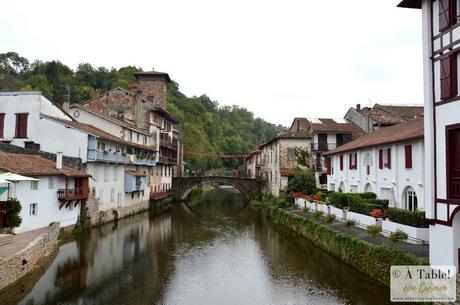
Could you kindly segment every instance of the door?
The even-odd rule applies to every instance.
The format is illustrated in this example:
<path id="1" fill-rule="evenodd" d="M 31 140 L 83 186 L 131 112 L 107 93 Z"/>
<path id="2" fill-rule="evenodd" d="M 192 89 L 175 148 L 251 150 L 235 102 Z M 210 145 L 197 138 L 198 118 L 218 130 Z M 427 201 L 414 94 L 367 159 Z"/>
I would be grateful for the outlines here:
<path id="1" fill-rule="evenodd" d="M 319 133 L 318 136 L 318 150 L 321 151 L 326 151 L 328 150 L 327 139 L 327 134 L 323 134 Z"/>
<path id="2" fill-rule="evenodd" d="M 447 154 L 447 164 L 446 168 L 448 172 L 447 173 L 447 195 L 448 199 L 460 199 L 460 129 L 457 125 L 456 128 L 447 128 L 446 132 L 447 144 L 446 150 Z"/>

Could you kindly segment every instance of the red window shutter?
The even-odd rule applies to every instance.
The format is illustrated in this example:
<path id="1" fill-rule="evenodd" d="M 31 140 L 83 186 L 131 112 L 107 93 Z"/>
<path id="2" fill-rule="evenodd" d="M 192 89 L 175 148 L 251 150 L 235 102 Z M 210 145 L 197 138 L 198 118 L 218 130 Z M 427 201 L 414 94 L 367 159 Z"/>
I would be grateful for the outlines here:
<path id="1" fill-rule="evenodd" d="M 26 138 L 27 136 L 27 132 L 28 118 L 28 114 L 20 114 L 20 124 L 19 129 L 20 127 L 19 136 L 21 138 Z"/>
<path id="2" fill-rule="evenodd" d="M 387 165 L 388 169 L 391 169 L 391 148 L 388 148 L 387 151 Z"/>
<path id="3" fill-rule="evenodd" d="M 409 169 L 412 168 L 412 145 L 405 145 L 405 168 Z"/>
<path id="4" fill-rule="evenodd" d="M 349 169 L 351 170 L 353 167 L 352 154 L 349 154 Z"/>
<path id="5" fill-rule="evenodd" d="M 357 153 L 355 153 L 354 156 L 354 168 L 357 169 L 357 163 L 358 165 L 357 158 Z"/>
<path id="6" fill-rule="evenodd" d="M 451 15 L 450 4 L 450 0 L 439 0 L 439 14 L 438 12 L 439 20 L 439 30 L 442 31 L 450 27 L 451 23 Z"/>
<path id="7" fill-rule="evenodd" d="M 440 74 L 441 96 L 441 100 L 446 100 L 451 98 L 457 95 L 457 54 L 452 54 L 440 60 Z"/>
<path id="8" fill-rule="evenodd" d="M 379 149 L 379 169 L 383 169 L 383 150 L 381 149 Z"/>
<path id="9" fill-rule="evenodd" d="M 343 170 L 343 155 L 340 155 L 340 170 Z"/>
<path id="10" fill-rule="evenodd" d="M 4 136 L 4 121 L 5 115 L 4 113 L 0 113 L 0 138 L 3 138 Z"/>
<path id="11" fill-rule="evenodd" d="M 331 159 L 330 157 L 326 157 L 326 164 L 327 170 L 327 174 L 330 175 L 332 174 L 331 163 Z"/>

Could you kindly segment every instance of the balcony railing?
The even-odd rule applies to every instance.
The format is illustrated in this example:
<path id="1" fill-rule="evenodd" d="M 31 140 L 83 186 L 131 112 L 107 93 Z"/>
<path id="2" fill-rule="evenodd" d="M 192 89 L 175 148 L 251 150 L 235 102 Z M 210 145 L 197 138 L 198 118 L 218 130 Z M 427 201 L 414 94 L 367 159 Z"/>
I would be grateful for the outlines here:
<path id="1" fill-rule="evenodd" d="M 153 166 L 155 165 L 155 161 L 153 157 L 147 158 L 148 157 L 143 158 L 136 156 L 130 160 L 128 153 L 124 155 L 120 153 L 107 152 L 103 151 L 91 150 L 88 153 L 88 160 L 93 161 L 100 161 L 112 163 L 116 163 L 141 165 Z"/>
<path id="2" fill-rule="evenodd" d="M 160 146 L 162 146 L 170 149 L 177 150 L 177 143 L 175 144 L 169 141 L 168 141 L 161 139 L 160 142 Z"/>
<path id="3" fill-rule="evenodd" d="M 74 189 L 61 189 L 57 190 L 58 200 L 63 201 L 77 200 L 86 199 L 88 198 L 88 191 L 81 188 L 78 188 Z"/>
<path id="4" fill-rule="evenodd" d="M 168 164 L 175 164 L 173 165 L 177 164 L 177 158 L 168 157 L 162 156 L 160 156 L 159 160 L 161 163 Z"/>
<path id="5" fill-rule="evenodd" d="M 311 143 L 311 150 L 314 151 L 327 151 L 337 148 L 336 143 Z"/>

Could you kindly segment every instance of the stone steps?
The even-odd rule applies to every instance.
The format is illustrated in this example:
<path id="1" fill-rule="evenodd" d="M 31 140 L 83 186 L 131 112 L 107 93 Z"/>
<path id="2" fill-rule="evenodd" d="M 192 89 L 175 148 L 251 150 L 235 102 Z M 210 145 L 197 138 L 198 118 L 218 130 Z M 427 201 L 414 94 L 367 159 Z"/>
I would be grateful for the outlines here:
<path id="1" fill-rule="evenodd" d="M 11 243 L 13 240 L 13 235 L 11 234 L 0 234 L 0 246 L 1 246 Z"/>

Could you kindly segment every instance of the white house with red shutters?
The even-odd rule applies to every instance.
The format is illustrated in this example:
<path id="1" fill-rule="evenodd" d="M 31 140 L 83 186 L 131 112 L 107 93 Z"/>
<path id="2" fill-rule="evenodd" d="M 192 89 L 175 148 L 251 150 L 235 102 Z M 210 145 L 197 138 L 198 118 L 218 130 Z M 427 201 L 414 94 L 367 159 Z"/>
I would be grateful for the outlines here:
<path id="1" fill-rule="evenodd" d="M 391 206 L 410 210 L 425 209 L 424 192 L 424 168 L 423 119 L 418 119 L 390 127 L 383 128 L 352 141 L 323 154 L 326 158 L 328 173 L 327 186 L 329 190 L 355 193 L 362 192 L 374 192 L 379 199 L 388 199 Z"/>
<path id="2" fill-rule="evenodd" d="M 430 264 L 435 265 L 455 265 L 460 270 L 460 212 L 460 158 L 460 98 L 458 90 L 458 71 L 460 44 L 460 24 L 459 17 L 460 3 L 456 0 L 404 0 L 397 6 L 401 7 L 421 9 L 422 15 L 424 85 L 425 154 L 425 192 L 427 217 L 430 221 Z"/>

